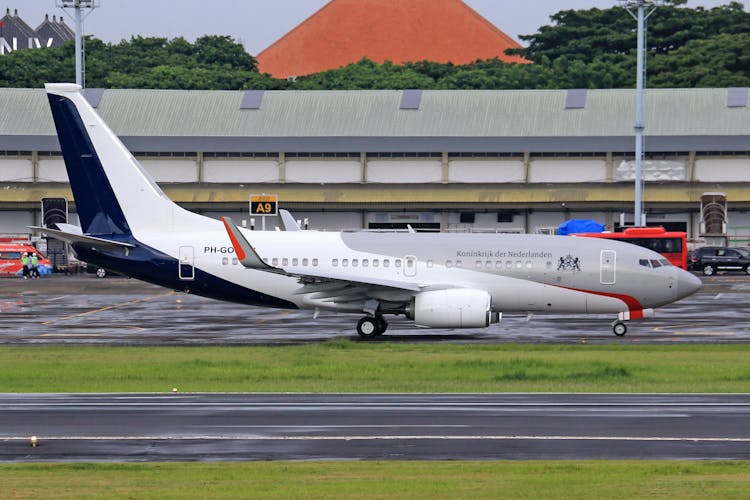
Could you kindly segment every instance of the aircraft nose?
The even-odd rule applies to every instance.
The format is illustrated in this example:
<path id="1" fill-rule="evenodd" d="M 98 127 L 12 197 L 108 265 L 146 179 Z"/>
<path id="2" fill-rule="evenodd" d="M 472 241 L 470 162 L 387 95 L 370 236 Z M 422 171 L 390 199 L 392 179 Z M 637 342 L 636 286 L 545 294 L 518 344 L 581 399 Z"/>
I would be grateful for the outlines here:
<path id="1" fill-rule="evenodd" d="M 677 281 L 677 298 L 684 298 L 698 291 L 702 286 L 701 280 L 696 276 L 689 272 L 678 268 Z"/>

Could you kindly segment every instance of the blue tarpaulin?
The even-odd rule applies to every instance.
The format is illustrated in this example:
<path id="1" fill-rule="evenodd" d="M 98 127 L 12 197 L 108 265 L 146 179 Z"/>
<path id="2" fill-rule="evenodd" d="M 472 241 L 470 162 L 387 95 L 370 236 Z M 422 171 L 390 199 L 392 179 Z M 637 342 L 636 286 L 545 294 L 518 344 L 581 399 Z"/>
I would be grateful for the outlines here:
<path id="1" fill-rule="evenodd" d="M 560 235 L 567 235 L 577 233 L 600 233 L 605 230 L 605 226 L 593 220 L 584 220 L 572 219 L 563 223 L 558 227 L 557 234 Z"/>

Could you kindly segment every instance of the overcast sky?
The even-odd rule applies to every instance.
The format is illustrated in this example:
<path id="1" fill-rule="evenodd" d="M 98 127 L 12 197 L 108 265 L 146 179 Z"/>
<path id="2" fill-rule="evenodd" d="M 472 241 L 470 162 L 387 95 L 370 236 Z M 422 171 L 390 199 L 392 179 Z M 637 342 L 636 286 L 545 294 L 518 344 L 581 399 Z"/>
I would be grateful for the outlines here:
<path id="1" fill-rule="evenodd" d="M 295 26 L 326 4 L 326 0 L 100 0 L 100 7 L 92 12 L 86 20 L 85 32 L 105 41 L 118 42 L 133 35 L 174 37 L 181 36 L 191 41 L 204 34 L 230 35 L 242 43 L 250 54 L 256 55 Z M 563 9 L 605 8 L 616 4 L 618 0 L 529 0 L 522 2 L 515 0 L 463 0 L 470 6 L 507 34 L 518 41 L 518 35 L 532 34 L 541 26 L 549 23 L 549 16 Z M 19 10 L 19 16 L 34 29 L 42 22 L 45 13 L 59 14 L 55 0 L 12 0 L 0 2 L 0 7 L 4 12 L 7 7 Z M 688 6 L 712 7 L 728 4 L 731 0 L 689 0 Z M 70 18 L 66 17 L 66 22 L 72 26 Z"/>

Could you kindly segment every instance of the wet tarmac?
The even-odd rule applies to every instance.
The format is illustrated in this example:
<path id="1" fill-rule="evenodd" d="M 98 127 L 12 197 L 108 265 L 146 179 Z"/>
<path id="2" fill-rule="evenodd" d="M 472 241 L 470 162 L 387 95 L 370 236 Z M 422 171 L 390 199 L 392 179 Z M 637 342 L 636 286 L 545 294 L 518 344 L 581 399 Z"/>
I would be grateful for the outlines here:
<path id="1" fill-rule="evenodd" d="M 119 277 L 100 279 L 92 275 L 55 275 L 36 280 L 0 278 L 0 345 L 44 344 L 177 345 L 260 345 L 318 342 L 336 338 L 358 339 L 354 326 L 361 315 L 324 313 L 314 320 L 312 311 L 292 311 L 252 307 L 218 301 L 171 291 L 135 280 Z M 627 336 L 620 338 L 614 336 L 610 327 L 614 317 L 598 315 L 539 315 L 505 314 L 501 323 L 487 329 L 465 330 L 419 329 L 403 318 L 388 318 L 390 325 L 385 335 L 375 340 L 379 342 L 423 342 L 482 343 L 520 342 L 529 343 L 731 343 L 750 341 L 750 275 L 728 274 L 702 278 L 704 285 L 701 291 L 679 302 L 657 310 L 655 318 L 629 323 Z"/>
<path id="2" fill-rule="evenodd" d="M 627 394 L 155 394 L 0 394 L 0 412 L 4 416 L 0 437 L 0 461 L 112 461 L 219 460 L 336 460 L 359 459 L 401 460 L 584 459 L 750 459 L 749 395 Z M 31 447 L 30 436 L 37 436 L 37 447 Z"/>

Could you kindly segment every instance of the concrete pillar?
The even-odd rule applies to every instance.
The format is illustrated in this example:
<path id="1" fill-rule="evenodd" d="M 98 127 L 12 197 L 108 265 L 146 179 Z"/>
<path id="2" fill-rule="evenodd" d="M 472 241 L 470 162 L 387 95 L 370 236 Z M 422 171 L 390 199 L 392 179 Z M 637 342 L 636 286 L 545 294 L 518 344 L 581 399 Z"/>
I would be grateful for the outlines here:
<path id="1" fill-rule="evenodd" d="M 605 165 L 606 173 L 606 182 L 612 182 L 613 180 L 614 173 L 613 156 L 612 152 L 607 152 L 606 155 Z"/>
<path id="2" fill-rule="evenodd" d="M 450 178 L 449 171 L 449 166 L 448 153 L 443 151 L 442 156 L 442 183 L 445 184 L 449 183 Z"/>
<path id="3" fill-rule="evenodd" d="M 32 177 L 32 182 L 37 182 L 38 180 L 39 168 L 39 164 L 38 151 L 31 151 Z"/>
<path id="4" fill-rule="evenodd" d="M 367 183 L 367 154 L 364 152 L 360 152 L 360 175 L 361 183 Z"/>
<path id="5" fill-rule="evenodd" d="M 524 152 L 523 157 L 524 178 L 524 182 L 528 184 L 530 181 L 530 173 L 531 163 L 530 152 Z"/>
<path id="6" fill-rule="evenodd" d="M 203 152 L 197 152 L 196 157 L 197 166 L 198 172 L 198 180 L 197 178 L 198 183 L 203 183 L 204 181 L 204 159 Z"/>
<path id="7" fill-rule="evenodd" d="M 285 153 L 280 151 L 278 159 L 278 171 L 279 183 L 286 183 L 286 168 Z"/>

